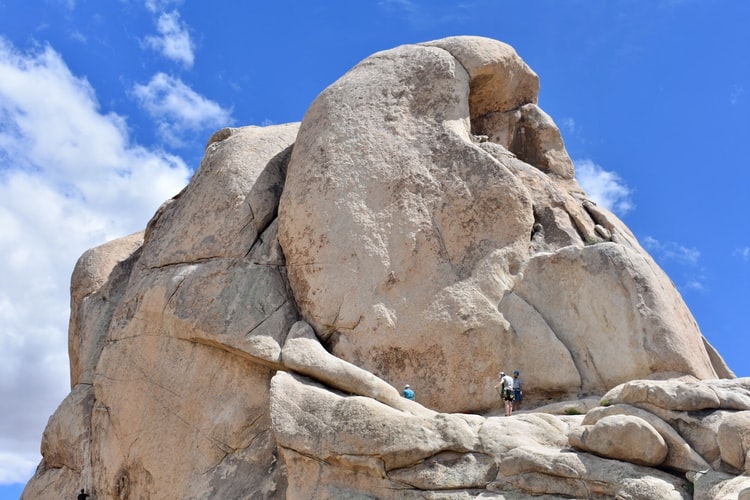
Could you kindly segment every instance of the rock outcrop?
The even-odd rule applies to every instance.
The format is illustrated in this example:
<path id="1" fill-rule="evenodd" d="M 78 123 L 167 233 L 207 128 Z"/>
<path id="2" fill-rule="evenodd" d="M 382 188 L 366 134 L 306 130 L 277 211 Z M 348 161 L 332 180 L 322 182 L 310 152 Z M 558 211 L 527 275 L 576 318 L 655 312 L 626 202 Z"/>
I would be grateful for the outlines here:
<path id="1" fill-rule="evenodd" d="M 316 98 L 300 124 L 220 130 L 209 141 L 203 161 L 187 188 L 162 206 L 144 231 L 89 251 L 78 261 L 71 284 L 70 352 L 72 391 L 50 420 L 42 440 L 43 459 L 22 498 L 62 498 L 85 486 L 95 499 L 202 498 L 728 498 L 749 488 L 750 379 L 736 379 L 702 334 L 674 286 L 618 218 L 589 200 L 578 184 L 558 129 L 537 104 L 538 78 L 509 45 L 480 37 L 456 37 L 377 53 L 355 67 Z M 525 384 L 524 412 L 502 418 L 494 379 L 500 370 L 521 369 Z M 398 389 L 407 381 L 417 390 L 416 402 L 401 397 Z"/>
<path id="2" fill-rule="evenodd" d="M 705 379 L 718 376 L 697 326 L 673 284 L 614 215 L 588 201 L 573 177 L 573 167 L 555 125 L 537 106 L 538 79 L 508 45 L 475 38 L 455 38 L 378 53 L 359 64 L 320 95 L 307 111 L 297 136 L 279 209 L 279 239 L 285 253 L 289 279 L 302 316 L 310 322 L 331 352 L 395 384 L 407 381 L 418 387 L 424 404 L 445 411 L 479 411 L 491 408 L 497 397 L 488 380 L 498 372 L 498 363 L 533 375 L 524 382 L 534 398 L 557 398 L 602 391 L 620 383 L 657 372 L 681 372 Z M 545 237 L 532 240 L 538 223 Z M 484 143 L 473 134 L 487 136 Z"/>

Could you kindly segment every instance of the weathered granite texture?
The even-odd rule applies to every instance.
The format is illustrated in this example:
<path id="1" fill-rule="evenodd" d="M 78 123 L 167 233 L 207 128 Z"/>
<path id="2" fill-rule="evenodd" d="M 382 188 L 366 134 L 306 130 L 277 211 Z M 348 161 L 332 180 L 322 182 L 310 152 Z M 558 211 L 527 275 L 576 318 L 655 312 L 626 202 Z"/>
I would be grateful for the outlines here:
<path id="1" fill-rule="evenodd" d="M 456 37 L 377 53 L 360 63 L 315 99 L 301 124 L 223 129 L 210 138 L 203 161 L 187 188 L 162 206 L 144 231 L 88 251 L 78 262 L 71 283 L 70 355 L 72 391 L 50 419 L 42 440 L 42 463 L 24 491 L 23 499 L 62 499 L 85 486 L 94 499 L 313 498 L 591 498 L 739 498 L 749 495 L 750 379 L 736 379 L 703 336 L 675 287 L 617 217 L 590 201 L 578 184 L 557 126 L 537 105 L 538 77 L 507 44 L 479 37 Z M 525 392 L 523 411 L 504 418 L 494 386 L 498 371 L 522 370 Z M 399 396 L 406 381 L 416 389 L 416 402 Z"/>

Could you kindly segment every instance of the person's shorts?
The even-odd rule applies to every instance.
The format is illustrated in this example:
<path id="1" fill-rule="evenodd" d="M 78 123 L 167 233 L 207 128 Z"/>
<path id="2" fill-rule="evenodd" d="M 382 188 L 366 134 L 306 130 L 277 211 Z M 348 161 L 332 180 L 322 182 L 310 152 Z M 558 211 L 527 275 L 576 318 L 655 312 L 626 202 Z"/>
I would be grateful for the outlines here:
<path id="1" fill-rule="evenodd" d="M 514 389 L 514 400 L 518 402 L 520 402 L 522 399 L 522 391 L 519 389 Z"/>
<path id="2" fill-rule="evenodd" d="M 513 401 L 514 399 L 514 391 L 509 389 L 508 389 L 504 391 L 504 394 L 503 399 L 506 401 Z"/>

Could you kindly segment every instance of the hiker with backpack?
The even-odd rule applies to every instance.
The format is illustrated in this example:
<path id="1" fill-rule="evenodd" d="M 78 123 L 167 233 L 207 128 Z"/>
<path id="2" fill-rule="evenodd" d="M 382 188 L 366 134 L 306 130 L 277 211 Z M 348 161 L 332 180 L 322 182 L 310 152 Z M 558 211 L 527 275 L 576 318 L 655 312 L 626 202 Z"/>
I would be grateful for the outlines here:
<path id="1" fill-rule="evenodd" d="M 504 372 L 499 373 L 500 381 L 495 387 L 500 394 L 505 406 L 505 416 L 509 416 L 512 414 L 514 397 L 513 384 L 513 378 L 508 375 Z"/>

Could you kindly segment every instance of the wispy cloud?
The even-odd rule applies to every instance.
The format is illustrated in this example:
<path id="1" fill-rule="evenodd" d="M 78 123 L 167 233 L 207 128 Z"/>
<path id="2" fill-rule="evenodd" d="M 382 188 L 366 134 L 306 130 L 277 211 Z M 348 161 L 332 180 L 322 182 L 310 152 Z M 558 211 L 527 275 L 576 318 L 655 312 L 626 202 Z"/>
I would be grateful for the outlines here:
<path id="1" fill-rule="evenodd" d="M 650 252 L 661 259 L 673 261 L 684 264 L 696 266 L 701 255 L 699 250 L 695 248 L 686 247 L 680 244 L 670 241 L 662 242 L 650 236 L 645 236 L 642 241 L 643 246 Z"/>
<path id="2" fill-rule="evenodd" d="M 144 108 L 156 122 L 161 137 L 170 144 L 177 146 L 181 145 L 185 139 L 186 134 L 224 127 L 232 124 L 231 109 L 225 109 L 218 104 L 197 93 L 179 79 L 163 73 L 157 73 L 146 85 L 136 84 L 132 91 L 140 106 Z"/>
<path id="3" fill-rule="evenodd" d="M 179 13 L 176 11 L 165 13 L 161 13 L 157 21 L 157 30 L 160 36 L 149 36 L 145 38 L 146 45 L 160 52 L 167 58 L 183 64 L 187 68 L 191 68 L 194 62 L 194 44 L 191 38 L 187 25 L 181 22 Z"/>
<path id="4" fill-rule="evenodd" d="M 733 255 L 738 256 L 743 260 L 746 262 L 750 262 L 750 246 L 744 246 L 746 247 L 737 248 L 733 253 Z"/>
<path id="5" fill-rule="evenodd" d="M 413 14 L 419 11 L 419 5 L 416 1 L 412 0 L 382 0 L 378 2 L 378 6 L 388 9 L 398 10 L 412 14 Z"/>
<path id="6" fill-rule="evenodd" d="M 562 130 L 572 135 L 578 133 L 578 127 L 574 119 L 575 118 L 567 117 L 558 121 L 559 125 Z"/>
<path id="7" fill-rule="evenodd" d="M 145 0 L 145 7 L 151 12 L 155 13 L 164 11 L 173 6 L 177 6 L 182 4 L 184 0 Z"/>
<path id="8" fill-rule="evenodd" d="M 476 1 L 447 5 L 438 5 L 433 2 L 426 2 L 418 0 L 380 0 L 377 5 L 387 14 L 396 16 L 400 19 L 404 20 L 414 29 L 424 29 L 444 25 L 457 25 L 470 19 L 469 12 L 481 7 Z"/>
<path id="9" fill-rule="evenodd" d="M 688 247 L 672 241 L 662 241 L 650 236 L 645 236 L 641 241 L 644 248 L 663 266 L 669 266 L 673 268 L 671 272 L 681 274 L 682 279 L 676 280 L 678 289 L 684 292 L 691 291 L 705 292 L 707 289 L 705 285 L 706 279 L 705 271 L 700 265 L 700 259 L 701 253 L 697 248 Z"/>
<path id="10" fill-rule="evenodd" d="M 71 40 L 74 40 L 81 43 L 86 43 L 87 41 L 87 37 L 80 31 L 76 30 L 71 32 L 69 36 Z"/>
<path id="11" fill-rule="evenodd" d="M 0 37 L 0 225 L 0 276 L 0 394 L 0 400 L 9 402 L 0 414 L 1 482 L 26 481 L 38 461 L 39 438 L 49 416 L 68 391 L 67 332 L 70 274 L 78 257 L 88 248 L 141 229 L 163 201 L 177 193 L 187 182 L 191 173 L 180 158 L 139 146 L 130 140 L 124 117 L 101 111 L 93 87 L 83 78 L 73 75 L 59 54 L 48 46 L 24 53 Z"/>
<path id="12" fill-rule="evenodd" d="M 64 8 L 65 8 L 69 11 L 73 11 L 75 9 L 76 5 L 76 1 L 74 0 L 56 0 L 58 4 L 59 3 L 62 4 Z"/>
<path id="13" fill-rule="evenodd" d="M 690 279 L 677 288 L 682 291 L 695 291 L 702 292 L 706 291 L 706 287 L 701 279 L 693 278 L 695 279 Z"/>
<path id="14" fill-rule="evenodd" d="M 744 93 L 744 87 L 737 85 L 733 85 L 730 94 L 730 104 L 735 105 L 741 100 Z"/>
<path id="15" fill-rule="evenodd" d="M 590 198 L 598 204 L 605 207 L 619 216 L 623 216 L 633 209 L 634 205 L 631 198 L 632 192 L 617 173 L 605 170 L 600 166 L 588 159 L 575 161 L 576 177 L 578 181 Z"/>

